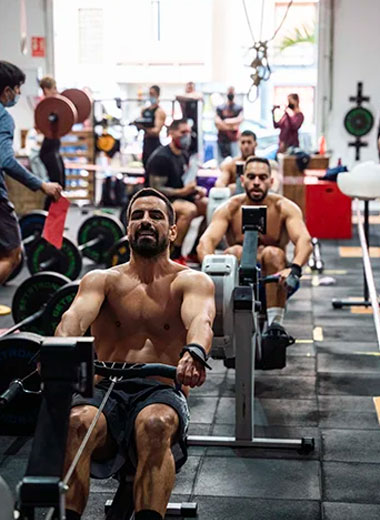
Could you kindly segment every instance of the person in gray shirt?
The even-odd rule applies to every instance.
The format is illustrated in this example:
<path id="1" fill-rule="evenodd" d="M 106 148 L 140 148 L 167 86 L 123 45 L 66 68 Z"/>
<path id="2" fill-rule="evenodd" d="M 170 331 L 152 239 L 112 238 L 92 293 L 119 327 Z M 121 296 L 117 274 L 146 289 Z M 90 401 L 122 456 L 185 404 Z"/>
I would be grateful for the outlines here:
<path id="1" fill-rule="evenodd" d="M 57 201 L 61 195 L 62 188 L 57 182 L 44 182 L 30 172 L 16 160 L 13 148 L 13 139 L 15 125 L 13 119 L 6 109 L 14 106 L 20 98 L 21 92 L 21 87 L 25 80 L 25 75 L 17 66 L 5 61 L 0 61 L 0 284 L 4 283 L 21 260 L 21 237 L 17 218 L 13 205 L 9 200 L 5 179 L 5 173 L 34 191 L 40 190 Z"/>

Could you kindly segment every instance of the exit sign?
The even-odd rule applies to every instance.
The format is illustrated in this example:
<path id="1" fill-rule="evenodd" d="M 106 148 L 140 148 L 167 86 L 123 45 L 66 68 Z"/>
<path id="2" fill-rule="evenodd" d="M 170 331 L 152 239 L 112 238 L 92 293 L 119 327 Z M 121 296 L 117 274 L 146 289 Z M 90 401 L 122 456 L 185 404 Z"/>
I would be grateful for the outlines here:
<path id="1" fill-rule="evenodd" d="M 32 37 L 31 39 L 32 43 L 31 47 L 32 51 L 32 57 L 45 57 L 45 37 Z"/>

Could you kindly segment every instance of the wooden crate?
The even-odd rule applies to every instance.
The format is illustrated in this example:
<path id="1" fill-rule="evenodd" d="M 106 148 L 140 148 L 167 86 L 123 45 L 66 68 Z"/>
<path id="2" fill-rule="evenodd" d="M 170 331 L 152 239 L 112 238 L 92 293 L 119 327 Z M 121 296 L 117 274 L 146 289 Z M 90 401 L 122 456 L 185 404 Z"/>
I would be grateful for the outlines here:
<path id="1" fill-rule="evenodd" d="M 295 180 L 292 177 L 284 179 L 283 190 L 283 195 L 298 205 L 302 211 L 305 218 L 306 203 L 305 202 L 306 198 L 304 181 L 303 177 L 299 183 L 289 182 L 289 180 Z"/>
<path id="2" fill-rule="evenodd" d="M 26 187 L 6 174 L 5 178 L 10 201 L 14 204 L 16 213 L 20 216 L 37 209 L 43 209 L 46 197 L 41 190 L 33 191 Z"/>
<path id="3" fill-rule="evenodd" d="M 280 170 L 284 177 L 297 176 L 303 176 L 304 175 L 303 171 L 299 170 L 297 166 L 295 156 L 287 155 L 283 154 L 279 154 L 279 158 Z M 316 169 L 317 170 L 324 170 L 328 168 L 329 164 L 329 156 L 312 155 L 308 164 L 307 167 L 308 170 Z"/>

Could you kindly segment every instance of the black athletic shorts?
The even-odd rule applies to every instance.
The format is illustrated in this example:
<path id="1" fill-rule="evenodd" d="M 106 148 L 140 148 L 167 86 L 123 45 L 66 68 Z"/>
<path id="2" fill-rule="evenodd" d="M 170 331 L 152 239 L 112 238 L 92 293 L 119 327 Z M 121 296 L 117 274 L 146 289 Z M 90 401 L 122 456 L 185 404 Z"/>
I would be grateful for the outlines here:
<path id="1" fill-rule="evenodd" d="M 91 460 L 91 476 L 95 478 L 108 478 L 117 473 L 127 462 L 127 466 L 136 468 L 137 460 L 134 436 L 134 423 L 139 412 L 148 405 L 160 403 L 168 405 L 177 412 L 179 419 L 179 429 L 178 434 L 171 448 L 176 466 L 177 472 L 187 459 L 186 436 L 190 419 L 189 409 L 185 395 L 173 387 L 151 379 L 135 378 L 118 383 L 112 391 L 103 411 L 107 421 L 108 431 L 117 447 L 115 455 L 107 460 Z M 80 405 L 91 405 L 98 408 L 110 384 L 110 379 L 104 379 L 95 386 L 94 398 L 85 398 L 78 394 L 74 394 L 73 398 L 72 407 Z"/>
<path id="2" fill-rule="evenodd" d="M 0 253 L 8 252 L 21 246 L 21 237 L 20 230 L 17 217 L 14 208 L 13 204 L 7 200 L 3 199 L 0 202 Z"/>

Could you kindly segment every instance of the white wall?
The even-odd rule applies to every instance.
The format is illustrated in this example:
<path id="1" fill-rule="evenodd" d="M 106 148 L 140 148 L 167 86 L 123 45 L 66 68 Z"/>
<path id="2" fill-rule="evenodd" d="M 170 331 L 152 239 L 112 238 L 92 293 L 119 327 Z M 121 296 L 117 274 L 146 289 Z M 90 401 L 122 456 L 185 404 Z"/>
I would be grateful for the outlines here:
<path id="1" fill-rule="evenodd" d="M 343 124 L 345 115 L 354 105 L 348 98 L 356 95 L 357 82 L 363 81 L 363 94 L 370 96 L 370 102 L 362 105 L 371 111 L 375 118 L 375 124 L 370 133 L 362 138 L 369 143 L 367 148 L 361 148 L 361 161 L 368 160 L 378 161 L 378 155 L 376 142 L 380 108 L 380 75 L 378 69 L 378 58 L 380 50 L 380 1 L 376 0 L 334 0 L 332 55 L 332 89 L 331 108 L 325 119 L 327 147 L 333 150 L 332 165 L 338 157 L 342 157 L 343 162 L 351 166 L 355 163 L 355 148 L 348 146 L 348 142 L 355 139 L 345 131 Z M 321 86 L 328 93 L 328 82 L 326 76 Z M 330 0 L 321 0 L 328 5 Z"/>
<path id="2" fill-rule="evenodd" d="M 46 36 L 47 22 L 45 14 L 48 6 L 49 0 L 26 0 L 27 34 L 27 42 L 28 52 L 25 56 L 21 51 L 20 34 L 20 0 L 0 0 L 0 55 L 2 59 L 13 63 L 22 69 L 26 75 L 26 82 L 22 89 L 22 96 L 19 102 L 10 112 L 14 118 L 16 123 L 15 138 L 15 149 L 19 148 L 20 130 L 26 128 L 31 128 L 34 124 L 33 98 L 38 95 L 37 77 L 54 71 L 49 70 L 48 63 L 53 63 L 51 54 L 44 58 L 31 56 L 31 36 Z M 46 50 L 49 54 L 50 49 Z"/>

